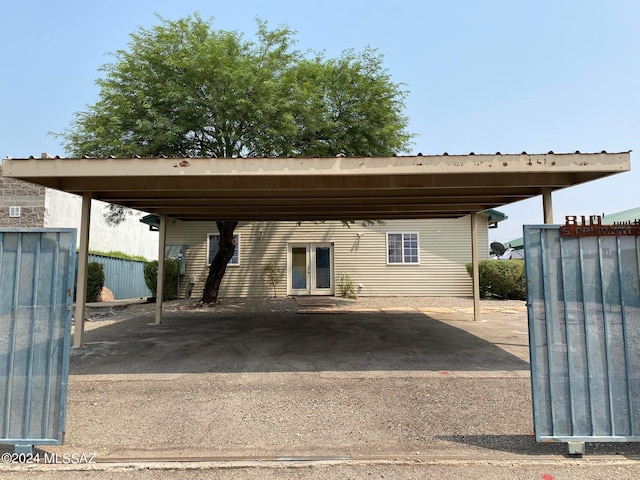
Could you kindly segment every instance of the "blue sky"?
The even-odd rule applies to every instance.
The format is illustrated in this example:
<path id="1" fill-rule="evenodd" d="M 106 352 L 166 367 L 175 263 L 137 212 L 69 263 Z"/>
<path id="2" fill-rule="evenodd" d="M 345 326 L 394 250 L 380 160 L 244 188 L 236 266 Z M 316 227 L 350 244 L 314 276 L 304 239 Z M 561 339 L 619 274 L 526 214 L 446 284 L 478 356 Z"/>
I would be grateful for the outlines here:
<path id="1" fill-rule="evenodd" d="M 255 31 L 255 17 L 267 20 L 272 27 L 285 24 L 297 31 L 298 49 L 324 50 L 331 57 L 350 47 L 359 50 L 369 45 L 378 49 L 394 81 L 405 83 L 410 93 L 406 106 L 412 132 L 417 134 L 413 153 L 438 154 L 549 152 L 639 151 L 640 3 L 636 0 L 475 1 L 469 0 L 351 0 L 314 2 L 279 0 L 262 1 L 138 0 L 99 2 L 72 0 L 24 0 L 5 3 L 0 20 L 2 72 L 0 79 L 0 157 L 25 157 L 43 152 L 65 155 L 59 140 L 47 134 L 64 130 L 76 113 L 97 100 L 95 81 L 100 75 L 99 67 L 111 60 L 109 53 L 127 47 L 130 32 L 159 23 L 155 14 L 173 20 L 198 11 L 203 18 L 214 17 L 217 28 L 242 32 L 250 38 Z M 566 215 L 610 213 L 640 206 L 637 193 L 640 175 L 632 152 L 632 172 L 554 193 L 554 212 L 557 223 Z M 541 199 L 533 199 L 500 208 L 510 218 L 490 234 L 490 239 L 505 242 L 521 235 L 521 225 L 542 223 Z"/>

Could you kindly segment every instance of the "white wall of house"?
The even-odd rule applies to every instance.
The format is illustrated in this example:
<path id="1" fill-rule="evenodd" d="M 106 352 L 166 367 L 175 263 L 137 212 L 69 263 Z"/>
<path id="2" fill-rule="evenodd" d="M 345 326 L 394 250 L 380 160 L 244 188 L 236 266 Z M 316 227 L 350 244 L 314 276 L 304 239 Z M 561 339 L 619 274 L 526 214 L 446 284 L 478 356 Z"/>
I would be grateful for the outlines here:
<path id="1" fill-rule="evenodd" d="M 295 222 L 263 222 L 241 223 L 235 231 L 239 236 L 239 265 L 229 265 L 220 290 L 220 297 L 264 296 L 273 294 L 273 290 L 264 280 L 264 267 L 270 263 L 283 270 L 277 289 L 278 296 L 288 295 L 288 244 L 329 243 L 333 245 L 334 279 L 336 295 L 341 274 L 348 274 L 356 285 L 358 296 L 472 296 L 472 283 L 464 264 L 471 261 L 471 245 L 470 216 L 457 219 L 402 220 L 388 220 L 385 224 L 365 227 L 355 225 L 348 228 L 337 222 L 318 224 L 307 222 L 299 225 Z M 181 295 L 185 295 L 190 276 L 195 282 L 191 298 L 200 296 L 207 274 L 207 235 L 218 232 L 214 222 L 185 222 L 169 220 L 167 232 L 167 244 L 186 245 L 186 274 L 181 280 Z M 389 264 L 387 256 L 387 236 L 389 232 L 418 233 L 420 261 L 416 264 Z M 479 258 L 488 258 L 487 218 L 479 215 Z"/>
<path id="2" fill-rule="evenodd" d="M 105 252 L 112 251 L 120 251 L 132 255 L 141 255 L 149 260 L 158 259 L 158 233 L 149 231 L 149 227 L 139 222 L 143 213 L 134 211 L 134 215 L 128 216 L 124 222 L 115 227 L 107 224 L 103 215 L 108 204 L 95 200 L 92 203 L 91 213 L 89 249 Z M 47 188 L 45 195 L 45 212 L 44 227 L 51 228 L 80 228 L 82 200 L 79 196 Z"/>

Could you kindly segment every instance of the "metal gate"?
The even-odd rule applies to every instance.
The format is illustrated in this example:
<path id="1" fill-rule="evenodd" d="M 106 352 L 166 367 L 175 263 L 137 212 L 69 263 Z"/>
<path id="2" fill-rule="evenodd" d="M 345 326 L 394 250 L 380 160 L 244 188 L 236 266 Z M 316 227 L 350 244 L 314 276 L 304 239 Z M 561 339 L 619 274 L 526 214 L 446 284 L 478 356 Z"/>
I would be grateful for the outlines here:
<path id="1" fill-rule="evenodd" d="M 524 231 L 534 422 L 537 442 L 568 442 L 570 453 L 584 453 L 584 442 L 619 442 L 640 441 L 640 236 L 595 236 L 573 237 L 560 236 L 560 226 L 525 226 Z"/>
<path id="2" fill-rule="evenodd" d="M 56 444 L 62 442 L 65 422 L 71 327 L 72 303 L 76 249 L 76 229 L 0 229 L 0 443 L 15 445 L 16 451 L 30 451 L 35 444 Z"/>

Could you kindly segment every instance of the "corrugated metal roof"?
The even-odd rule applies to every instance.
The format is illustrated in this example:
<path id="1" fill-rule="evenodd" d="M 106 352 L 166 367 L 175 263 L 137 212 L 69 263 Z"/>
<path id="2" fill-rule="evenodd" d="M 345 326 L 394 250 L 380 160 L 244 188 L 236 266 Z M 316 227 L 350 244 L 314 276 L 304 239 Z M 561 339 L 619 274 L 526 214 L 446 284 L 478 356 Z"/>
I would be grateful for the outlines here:
<path id="1" fill-rule="evenodd" d="M 620 222 L 632 221 L 640 218 L 640 206 L 635 208 L 611 214 L 603 215 L 602 220 L 602 224 L 612 224 Z"/>
<path id="2" fill-rule="evenodd" d="M 392 155 L 395 157 L 424 157 L 455 156 L 503 156 L 501 155 L 509 156 L 518 155 L 522 156 L 531 155 L 588 155 L 631 153 L 632 150 L 616 152 L 608 152 L 605 150 L 598 152 L 581 152 L 578 149 L 574 152 L 556 152 L 550 151 L 545 154 L 541 153 L 529 153 L 523 150 L 520 154 L 495 152 L 495 154 L 487 153 L 480 153 L 470 152 L 467 154 L 449 154 L 447 151 L 442 154 L 424 154 L 420 152 L 414 155 Z M 138 154 L 128 158 L 178 158 L 182 159 L 187 158 L 219 158 L 217 157 L 201 157 L 186 155 L 187 156 L 164 155 L 161 153 L 155 157 L 142 157 Z M 56 154 L 55 156 L 45 152 L 38 157 L 31 155 L 26 159 L 73 159 L 79 157 L 62 157 Z M 240 156 L 231 158 L 269 158 L 273 159 L 284 158 L 306 158 L 301 156 L 297 157 L 290 156 L 284 157 L 245 157 Z M 362 158 L 357 156 L 350 156 L 340 153 L 335 158 Z M 100 159 L 100 157 L 90 157 L 86 155 L 81 158 L 88 159 Z M 101 159 L 111 158 L 112 159 L 117 158 L 112 155 Z M 6 160 L 13 160 L 13 157 L 7 156 Z M 322 157 L 325 158 L 334 158 L 332 157 Z"/>

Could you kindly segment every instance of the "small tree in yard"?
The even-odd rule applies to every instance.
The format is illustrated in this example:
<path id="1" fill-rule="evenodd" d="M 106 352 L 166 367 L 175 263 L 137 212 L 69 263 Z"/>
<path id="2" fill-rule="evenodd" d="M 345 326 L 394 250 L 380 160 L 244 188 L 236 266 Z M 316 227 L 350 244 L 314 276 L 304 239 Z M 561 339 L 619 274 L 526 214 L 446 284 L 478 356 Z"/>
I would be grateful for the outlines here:
<path id="1" fill-rule="evenodd" d="M 268 283 L 273 289 L 274 294 L 273 298 L 277 298 L 277 292 L 276 287 L 280 281 L 280 277 L 283 269 L 273 264 L 268 264 L 264 266 L 263 271 L 265 279 Z"/>
<path id="2" fill-rule="evenodd" d="M 100 91 L 98 101 L 84 112 L 79 112 L 68 129 L 62 134 L 67 150 L 74 156 L 186 156 L 224 157 L 257 156 L 334 156 L 340 153 L 351 156 L 388 156 L 408 150 L 412 136 L 407 131 L 408 118 L 403 114 L 407 92 L 394 83 L 382 65 L 382 57 L 370 47 L 359 53 L 349 50 L 333 60 L 318 54 L 305 54 L 293 49 L 294 33 L 287 26 L 270 30 L 265 22 L 258 21 L 255 40 L 245 40 L 240 33 L 213 29 L 212 21 L 202 20 L 197 14 L 175 21 L 162 20 L 160 25 L 132 34 L 128 49 L 115 52 L 115 60 L 101 68 L 106 75 L 97 81 Z M 220 236 L 218 252 L 211 264 L 202 299 L 206 303 L 215 302 L 226 267 L 235 250 L 233 235 L 238 221 L 216 221 Z M 124 208 L 113 206 L 112 217 L 117 221 L 123 216 Z"/>

